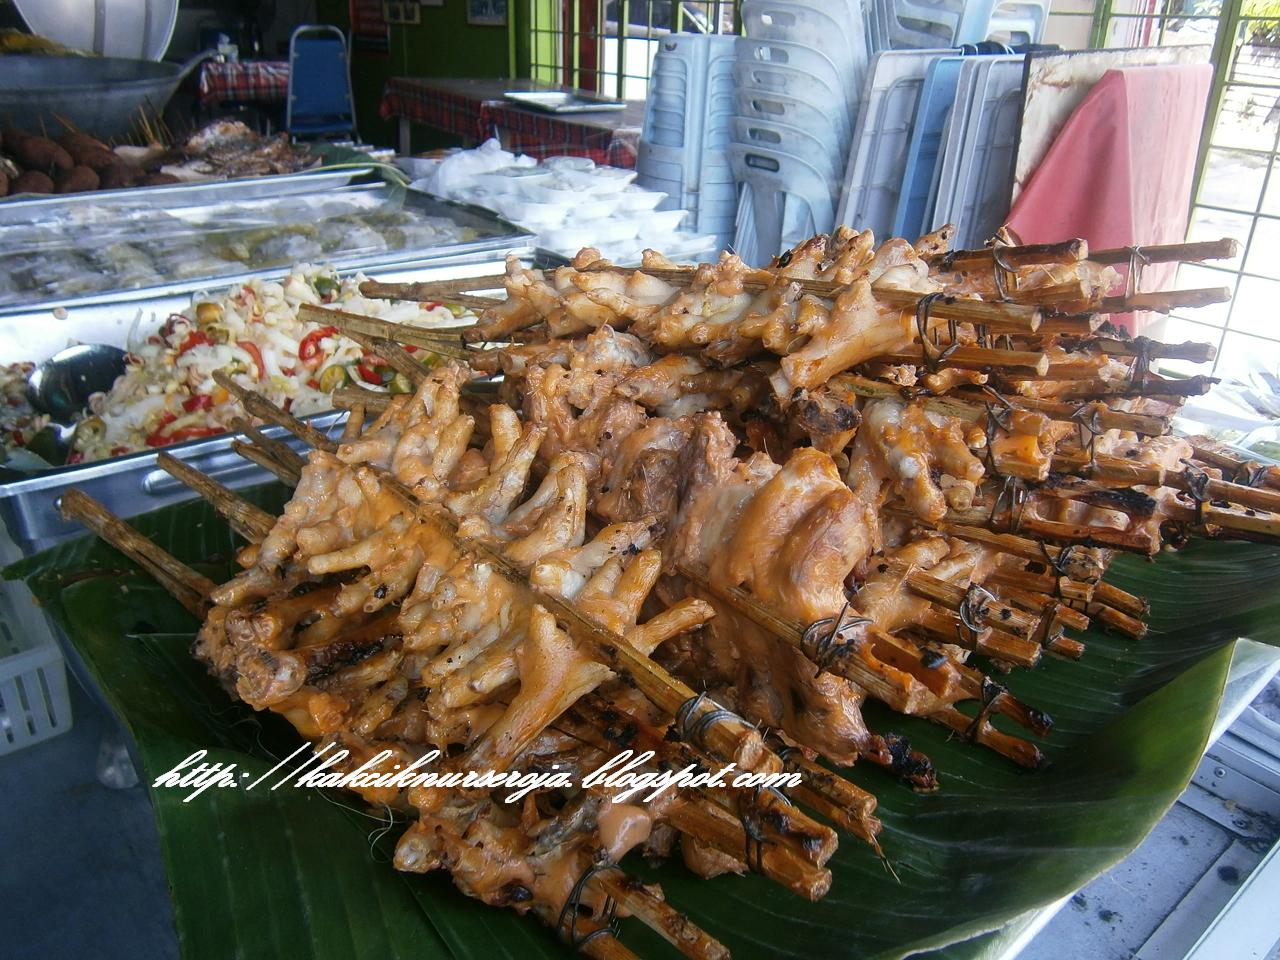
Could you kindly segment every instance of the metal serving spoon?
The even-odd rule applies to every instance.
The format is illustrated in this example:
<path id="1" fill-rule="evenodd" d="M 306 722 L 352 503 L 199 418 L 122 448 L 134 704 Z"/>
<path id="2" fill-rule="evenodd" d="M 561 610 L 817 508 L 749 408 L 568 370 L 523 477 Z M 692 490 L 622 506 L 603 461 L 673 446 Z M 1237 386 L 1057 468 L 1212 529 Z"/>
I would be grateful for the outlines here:
<path id="1" fill-rule="evenodd" d="M 33 408 L 61 423 L 69 424 L 86 408 L 91 393 L 108 391 L 117 378 L 125 372 L 125 352 L 119 348 L 98 344 L 80 344 L 65 349 L 37 366 L 28 379 L 28 395 Z"/>

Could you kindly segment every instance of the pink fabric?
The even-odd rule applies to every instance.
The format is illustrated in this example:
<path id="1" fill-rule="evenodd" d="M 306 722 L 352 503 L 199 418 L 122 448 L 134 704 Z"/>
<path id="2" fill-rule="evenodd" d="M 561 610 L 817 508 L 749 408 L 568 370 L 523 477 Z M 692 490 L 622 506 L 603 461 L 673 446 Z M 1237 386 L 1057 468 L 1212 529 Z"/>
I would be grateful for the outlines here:
<path id="1" fill-rule="evenodd" d="M 1009 216 L 1008 224 L 1025 243 L 1051 242 L 1074 237 L 1086 238 L 1091 249 L 1184 242 L 1195 163 L 1213 68 L 1207 64 L 1120 67 L 1106 72 L 1074 111 L 1020 195 Z M 1143 272 L 1143 290 L 1170 286 L 1177 264 L 1152 266 Z M 1136 325 L 1128 315 L 1112 318 L 1135 332 Z"/>

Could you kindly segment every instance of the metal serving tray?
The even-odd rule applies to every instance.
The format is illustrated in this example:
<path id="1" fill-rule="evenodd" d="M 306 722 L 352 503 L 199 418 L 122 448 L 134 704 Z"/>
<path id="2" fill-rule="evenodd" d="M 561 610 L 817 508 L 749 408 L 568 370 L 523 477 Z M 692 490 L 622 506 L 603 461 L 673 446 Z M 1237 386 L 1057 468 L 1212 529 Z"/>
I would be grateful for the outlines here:
<path id="1" fill-rule="evenodd" d="M 627 105 L 626 101 L 600 97 L 581 92 L 547 91 L 506 91 L 503 96 L 512 102 L 546 112 L 560 114 L 595 112 L 609 110 L 624 110 Z"/>
<path id="2" fill-rule="evenodd" d="M 236 434 L 227 435 L 151 450 L 83 465 L 61 468 L 0 485 L 0 520 L 22 555 L 31 555 L 68 539 L 84 536 L 84 526 L 62 519 L 59 508 L 60 497 L 72 486 L 86 492 L 119 516 L 127 518 L 193 498 L 194 492 L 156 465 L 158 453 L 166 452 L 232 489 L 269 482 L 275 477 L 230 449 Z M 346 411 L 335 411 L 306 418 L 313 426 L 327 433 L 346 419 Z M 278 427 L 263 428 L 263 434 L 283 439 L 302 454 L 308 452 L 304 444 Z"/>
<path id="3" fill-rule="evenodd" d="M 192 295 L 198 291 L 214 292 L 254 279 L 277 279 L 289 273 L 285 268 L 198 282 L 186 282 L 148 291 L 132 291 L 76 301 L 0 310 L 0 364 L 23 361 L 42 362 L 72 343 L 91 342 L 126 348 L 131 328 L 137 320 L 142 330 L 156 329 L 169 314 L 183 311 L 191 305 Z M 385 282 L 414 282 L 499 273 L 503 270 L 502 258 L 490 250 L 478 253 L 464 253 L 390 265 L 371 264 L 363 268 Z M 524 242 L 508 249 L 522 257 L 531 250 Z"/>
<path id="4" fill-rule="evenodd" d="M 204 181 L 58 195 L 23 194 L 0 199 L 0 225 L 8 225 L 56 215 L 61 211 L 89 205 L 127 205 L 131 207 L 169 207 L 265 198 L 343 188 L 354 179 L 372 173 L 373 167 L 354 167 L 337 170 L 318 169 L 287 174 Z"/>
<path id="5" fill-rule="evenodd" d="M 61 317 L 115 317 L 119 327 L 122 310 L 127 313 L 119 336 L 123 337 L 137 312 L 130 307 L 143 307 L 154 301 L 203 290 L 217 289 L 257 278 L 274 278 L 287 273 L 291 265 L 279 264 L 256 270 L 246 269 L 227 274 L 169 281 L 159 285 L 103 291 L 79 296 L 40 300 L 37 293 L 21 302 L 0 306 L 0 362 L 43 359 L 67 344 L 68 339 L 92 339 L 79 321 L 69 324 Z M 487 260 L 494 261 L 509 253 L 525 254 L 532 249 L 533 235 L 483 208 L 396 187 L 373 185 L 341 188 L 324 193 L 325 198 L 388 195 L 423 216 L 447 218 L 460 227 L 475 229 L 477 237 L 430 246 L 407 246 L 398 250 L 374 250 L 330 257 L 323 261 L 344 272 L 376 268 L 417 269 Z"/>

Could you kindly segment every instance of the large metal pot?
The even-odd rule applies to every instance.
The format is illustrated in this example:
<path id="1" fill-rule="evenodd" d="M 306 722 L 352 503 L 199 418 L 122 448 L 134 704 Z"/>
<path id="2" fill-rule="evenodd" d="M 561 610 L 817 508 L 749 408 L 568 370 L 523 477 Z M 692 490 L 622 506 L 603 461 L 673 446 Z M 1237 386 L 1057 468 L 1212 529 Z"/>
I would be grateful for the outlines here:
<path id="1" fill-rule="evenodd" d="M 116 58 L 15 55 L 0 57 L 0 119 L 36 134 L 63 130 L 58 118 L 64 118 L 82 130 L 105 140 L 124 136 L 143 107 L 150 114 L 160 114 L 183 79 L 211 53 L 203 51 L 183 64 Z"/>

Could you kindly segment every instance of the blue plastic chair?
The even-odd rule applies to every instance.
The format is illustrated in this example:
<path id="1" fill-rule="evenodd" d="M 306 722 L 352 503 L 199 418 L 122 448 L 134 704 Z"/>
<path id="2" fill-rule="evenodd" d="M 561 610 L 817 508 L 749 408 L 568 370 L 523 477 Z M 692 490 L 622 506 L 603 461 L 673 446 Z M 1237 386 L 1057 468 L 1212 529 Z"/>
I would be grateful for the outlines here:
<path id="1" fill-rule="evenodd" d="M 297 28 L 290 37 L 290 68 L 286 114 L 286 129 L 292 138 L 312 138 L 355 137 L 355 119 L 346 38 L 339 29 L 330 25 L 305 25 Z"/>

